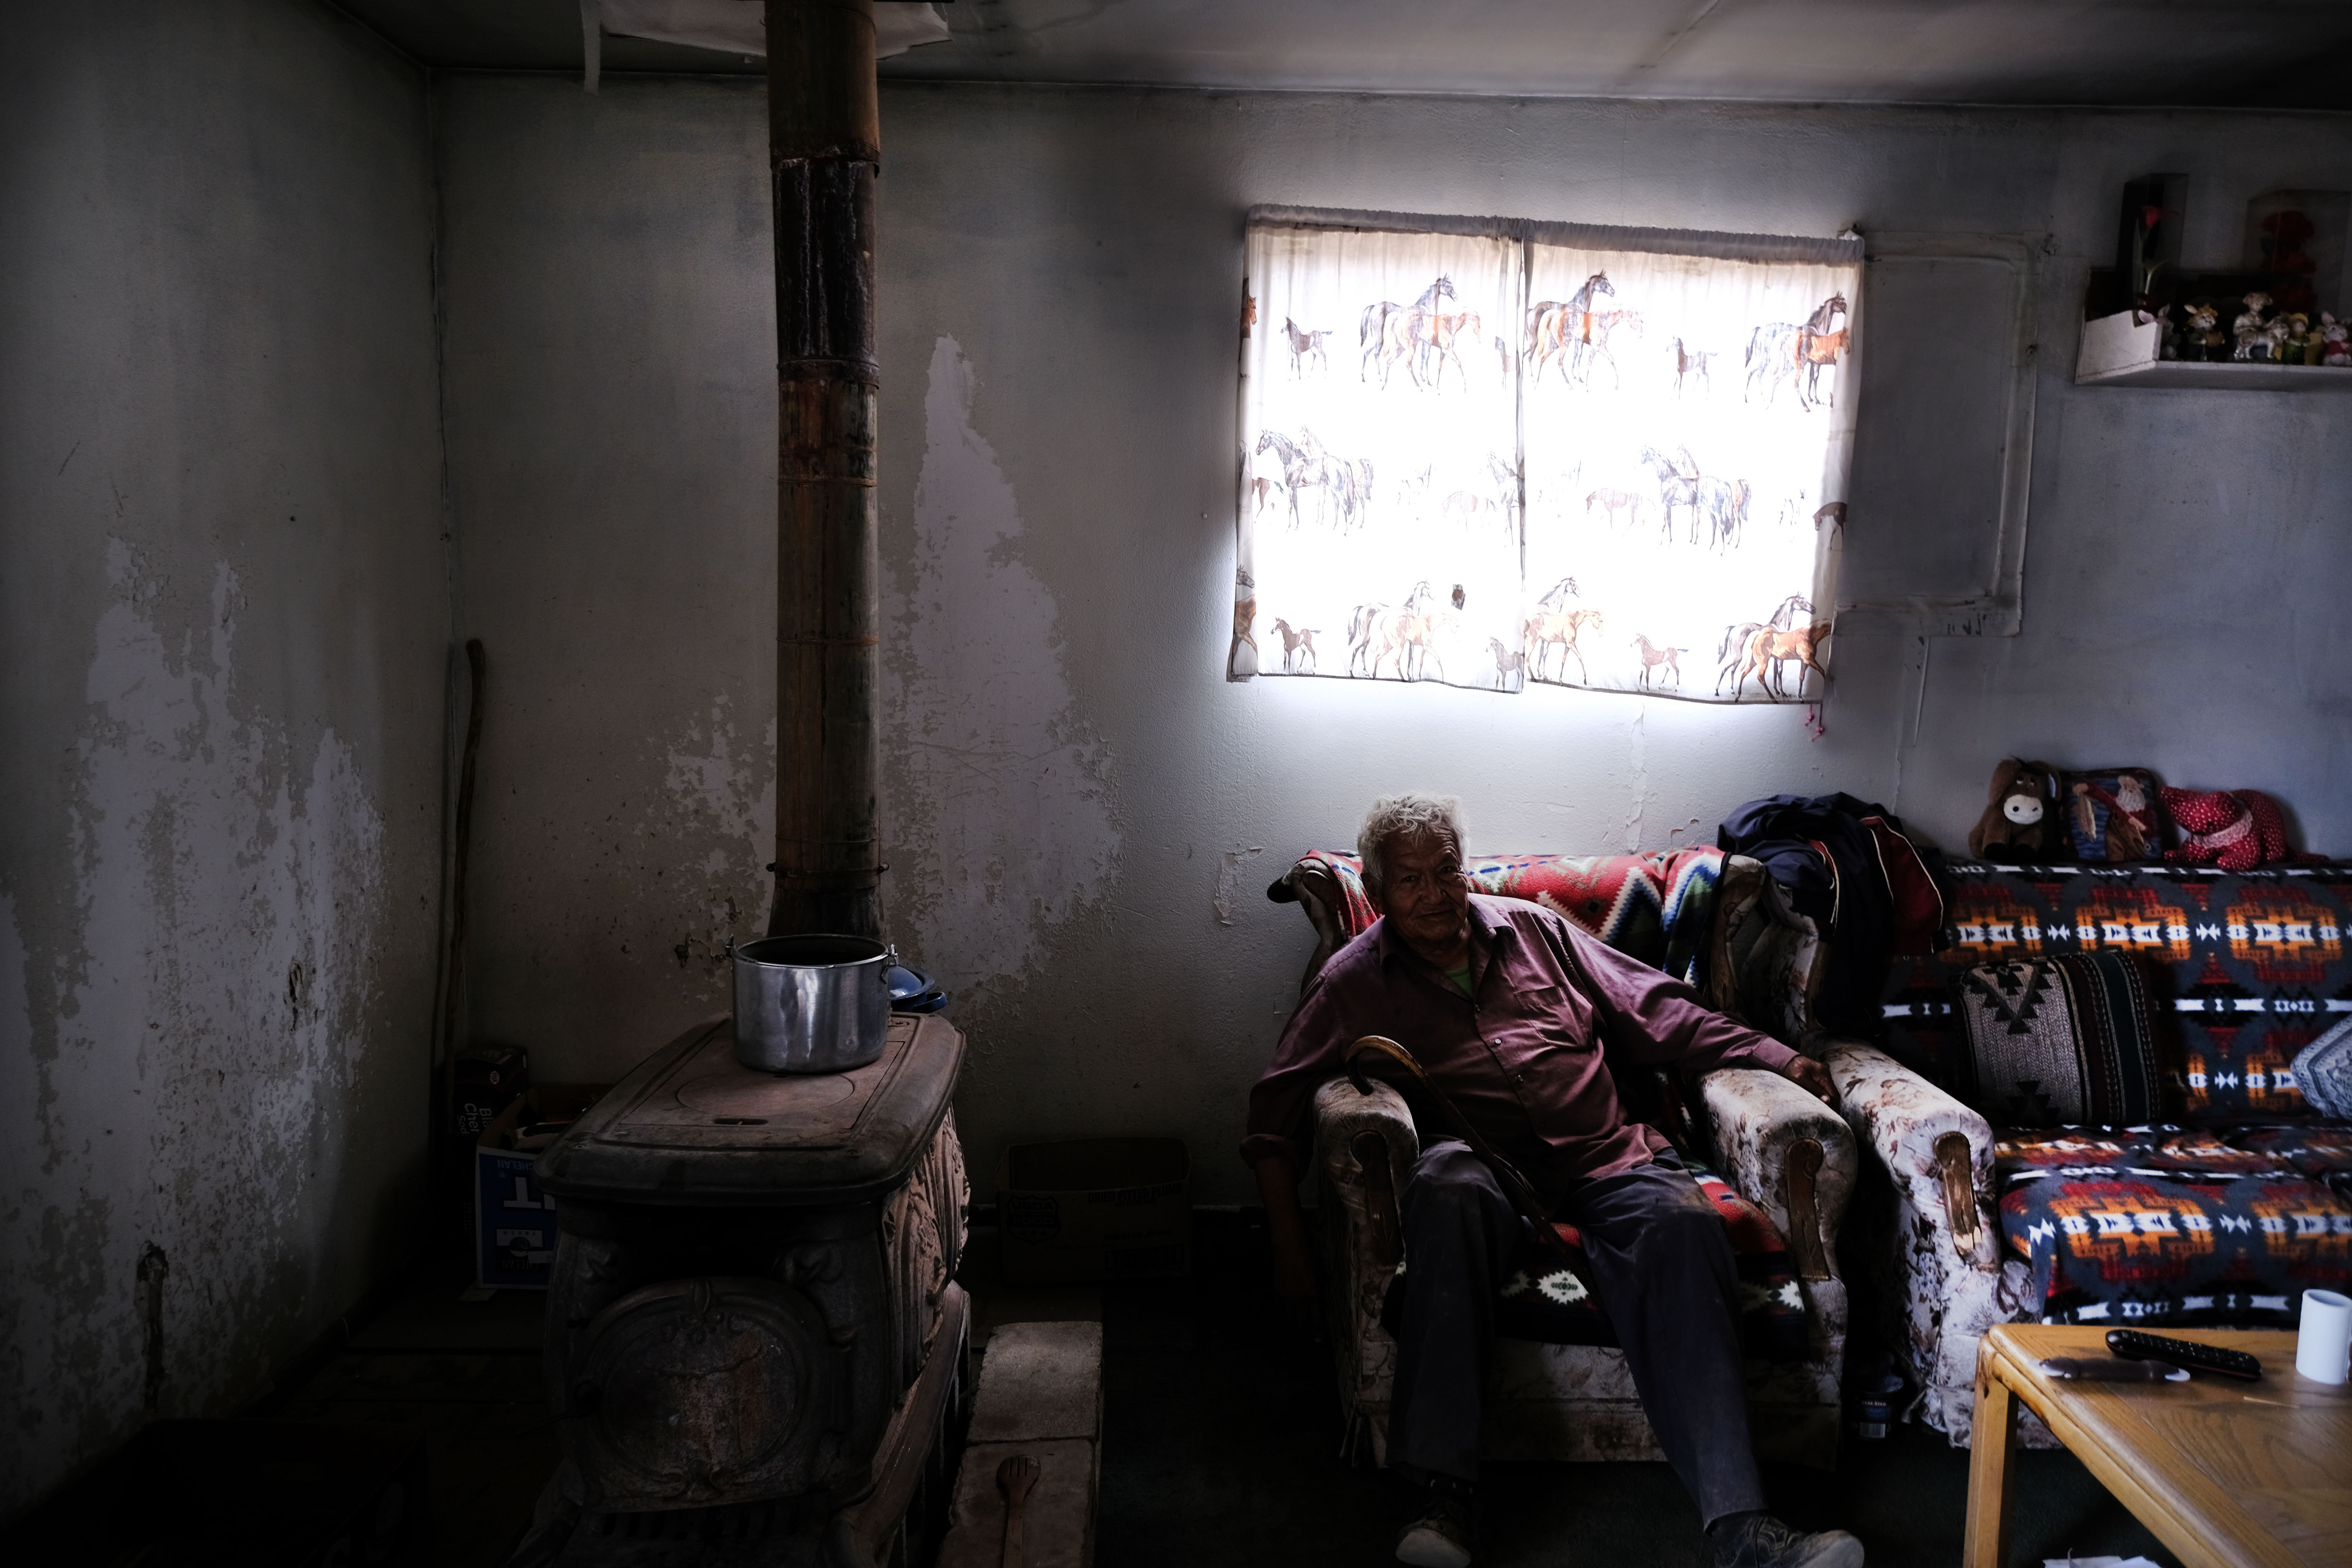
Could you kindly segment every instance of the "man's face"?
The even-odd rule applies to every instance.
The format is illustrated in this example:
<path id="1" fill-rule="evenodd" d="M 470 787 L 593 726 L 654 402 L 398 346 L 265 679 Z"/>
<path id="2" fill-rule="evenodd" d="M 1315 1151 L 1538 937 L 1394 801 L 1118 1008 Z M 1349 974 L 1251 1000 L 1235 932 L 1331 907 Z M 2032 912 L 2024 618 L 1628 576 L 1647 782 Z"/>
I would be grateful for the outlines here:
<path id="1" fill-rule="evenodd" d="M 1450 835 L 1426 832 L 1394 837 L 1383 847 L 1385 885 L 1374 901 L 1414 952 L 1433 963 L 1458 962 L 1468 937 L 1469 882 L 1463 873 L 1460 854 Z"/>

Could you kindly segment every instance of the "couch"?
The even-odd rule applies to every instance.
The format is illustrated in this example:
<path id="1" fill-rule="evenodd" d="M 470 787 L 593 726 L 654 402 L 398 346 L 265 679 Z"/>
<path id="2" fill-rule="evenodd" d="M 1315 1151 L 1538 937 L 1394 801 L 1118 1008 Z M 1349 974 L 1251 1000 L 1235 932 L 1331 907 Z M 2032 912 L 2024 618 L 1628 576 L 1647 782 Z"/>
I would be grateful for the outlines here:
<path id="1" fill-rule="evenodd" d="M 2299 1049 L 2352 1010 L 2352 867 L 2285 868 L 2239 873 L 2166 864 L 2013 867 L 1961 862 L 1949 867 L 1948 947 L 1933 957 L 1895 960 L 1883 990 L 1883 1038 L 1822 1045 L 1858 1142 L 1871 1153 L 1847 1231 L 1858 1293 L 1884 1310 L 1887 1335 L 1918 1392 L 1913 1414 L 1961 1447 L 1969 1443 L 1977 1342 L 1995 1323 L 2043 1321 L 2126 1326 L 2294 1327 L 2300 1289 L 2352 1283 L 2352 1128 L 2320 1120 L 2293 1080 Z M 1960 1009 L 1975 1007 L 1976 1028 L 2027 1029 L 2029 1006 L 1968 978 L 1979 966 L 2095 955 L 2114 984 L 2086 1005 L 2113 1014 L 2127 1040 L 2144 1024 L 2154 1085 L 2146 1113 L 2107 1124 L 2053 1125 L 2042 1088 L 1986 1081 Z M 2031 1423 L 2025 1440 L 2048 1441 Z"/>
<path id="2" fill-rule="evenodd" d="M 1710 1192 L 1730 1227 L 1742 1277 L 1754 1440 L 1759 1455 L 1832 1468 L 1837 1461 L 1848 1303 L 1837 1260 L 1837 1234 L 1857 1169 L 1853 1133 L 1839 1116 L 1783 1077 L 1749 1069 L 1719 1069 L 1687 1086 L 1664 1074 L 1618 1082 L 1628 1107 L 1708 1169 Z M 1484 891 L 1541 902 L 1619 949 L 1699 985 L 1709 1004 L 1756 1021 L 1801 1016 L 1803 985 L 1821 952 L 1810 923 L 1782 920 L 1759 863 L 1710 848 L 1588 858 L 1535 856 L 1478 858 L 1466 868 Z M 1328 1336 L 1335 1358 L 1348 1454 L 1382 1463 L 1396 1346 L 1380 1318 L 1402 1255 L 1397 1186 L 1420 1152 L 1420 1132 L 1404 1098 L 1382 1083 L 1363 1093 L 1341 1078 L 1318 1092 L 1313 1159 Z M 1531 1280 L 1523 1273 L 1505 1286 L 1483 1440 L 1487 1457 L 1505 1459 L 1654 1459 L 1661 1458 L 1620 1352 L 1597 1310 L 1556 1310 L 1546 1299 L 1573 1293 L 1565 1272 Z M 1373 919 L 1354 856 L 1323 852 L 1301 858 L 1268 891 L 1272 899 L 1300 903 L 1319 938 L 1305 979 Z"/>

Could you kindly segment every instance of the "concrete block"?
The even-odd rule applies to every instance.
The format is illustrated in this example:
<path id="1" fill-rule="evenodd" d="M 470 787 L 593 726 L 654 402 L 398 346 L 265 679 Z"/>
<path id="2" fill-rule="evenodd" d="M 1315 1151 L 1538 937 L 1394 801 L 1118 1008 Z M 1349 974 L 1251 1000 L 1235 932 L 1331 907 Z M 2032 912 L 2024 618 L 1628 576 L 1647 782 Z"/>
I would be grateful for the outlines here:
<path id="1" fill-rule="evenodd" d="M 1024 1453 L 1038 1462 L 1040 1474 L 1028 1497 L 1024 1518 L 1024 1568 L 1091 1568 L 1093 1512 L 1097 1488 L 1097 1447 L 1083 1439 L 969 1444 L 963 1456 L 947 1532 L 938 1558 L 938 1568 L 999 1568 L 1007 1504 L 995 1478 L 1004 1459 Z"/>
<path id="2" fill-rule="evenodd" d="M 1004 1324 L 990 1337 L 984 1355 L 969 1440 L 973 1445 L 1074 1438 L 1094 1441 L 1100 1431 L 1102 1326 L 1097 1321 L 1053 1321 Z"/>

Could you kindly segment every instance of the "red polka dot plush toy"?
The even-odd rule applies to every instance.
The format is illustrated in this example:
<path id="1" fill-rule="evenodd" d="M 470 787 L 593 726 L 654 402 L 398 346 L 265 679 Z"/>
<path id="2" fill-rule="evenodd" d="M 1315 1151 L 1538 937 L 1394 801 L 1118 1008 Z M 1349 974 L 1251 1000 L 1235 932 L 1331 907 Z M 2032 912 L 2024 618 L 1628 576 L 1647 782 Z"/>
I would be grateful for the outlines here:
<path id="1" fill-rule="evenodd" d="M 2268 865 L 2318 863 L 2325 857 L 2299 854 L 2288 847 L 2283 815 L 2265 794 L 2251 790 L 2202 793 L 2167 787 L 2160 791 L 2165 809 L 2183 832 L 2182 847 L 2166 853 L 2168 862 L 2214 866 L 2222 871 L 2240 872 Z"/>

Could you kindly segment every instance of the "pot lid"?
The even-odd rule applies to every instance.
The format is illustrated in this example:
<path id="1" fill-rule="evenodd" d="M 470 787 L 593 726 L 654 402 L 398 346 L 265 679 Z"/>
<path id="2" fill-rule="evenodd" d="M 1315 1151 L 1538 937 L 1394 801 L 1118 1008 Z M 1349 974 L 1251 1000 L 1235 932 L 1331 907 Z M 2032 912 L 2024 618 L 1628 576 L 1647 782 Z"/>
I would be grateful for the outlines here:
<path id="1" fill-rule="evenodd" d="M 734 1058 L 731 1018 L 698 1025 L 650 1057 L 588 1111 L 537 1163 L 537 1179 L 555 1197 L 671 1205 L 791 1206 L 865 1201 L 894 1191 L 930 1141 L 948 1107 L 963 1058 L 964 1037 L 942 1017 L 892 1015 L 882 1056 L 870 1064 L 839 1074 L 775 1075 L 743 1067 Z"/>

